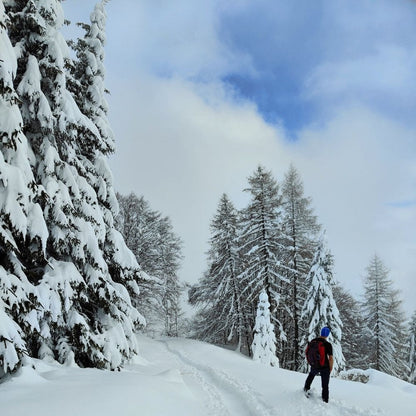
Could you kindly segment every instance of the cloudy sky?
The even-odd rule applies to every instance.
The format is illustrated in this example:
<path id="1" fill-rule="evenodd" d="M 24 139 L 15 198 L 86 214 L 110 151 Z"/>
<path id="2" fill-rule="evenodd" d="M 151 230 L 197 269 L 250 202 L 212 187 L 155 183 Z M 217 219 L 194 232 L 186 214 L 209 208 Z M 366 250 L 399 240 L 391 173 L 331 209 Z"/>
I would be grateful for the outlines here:
<path id="1" fill-rule="evenodd" d="M 171 218 L 176 231 L 184 241 L 183 281 L 195 282 L 204 270 L 210 223 L 222 193 L 227 193 L 239 209 L 247 203 L 247 196 L 243 191 L 251 174 L 260 163 L 272 172 L 280 182 L 290 164 L 294 164 L 303 178 L 306 194 L 312 198 L 315 211 L 327 232 L 328 241 L 336 262 L 336 278 L 356 295 L 360 294 L 366 266 L 375 252 L 382 258 L 402 295 L 408 312 L 416 309 L 416 3 L 410 0 L 255 0 L 112 0 L 108 5 L 106 60 L 107 84 L 110 90 L 110 120 L 115 133 L 117 150 L 111 161 L 116 189 L 122 193 L 134 192 L 145 197 L 153 207 Z M 95 0 L 68 0 L 63 3 L 66 17 L 74 21 L 87 21 Z"/>

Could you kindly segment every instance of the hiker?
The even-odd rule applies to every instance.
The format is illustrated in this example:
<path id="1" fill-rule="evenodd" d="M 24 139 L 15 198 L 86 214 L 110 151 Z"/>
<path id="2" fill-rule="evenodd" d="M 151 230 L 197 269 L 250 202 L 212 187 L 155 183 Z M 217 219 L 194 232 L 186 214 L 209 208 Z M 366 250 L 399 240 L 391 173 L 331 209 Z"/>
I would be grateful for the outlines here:
<path id="1" fill-rule="evenodd" d="M 330 327 L 323 327 L 320 333 L 320 337 L 318 337 L 309 342 L 306 350 L 306 354 L 308 362 L 311 366 L 310 372 L 305 382 L 304 390 L 307 397 L 313 380 L 316 375 L 320 374 L 322 387 L 322 400 L 327 403 L 329 398 L 329 382 L 330 376 L 333 366 L 333 354 L 332 345 L 327 340 L 330 333 Z"/>

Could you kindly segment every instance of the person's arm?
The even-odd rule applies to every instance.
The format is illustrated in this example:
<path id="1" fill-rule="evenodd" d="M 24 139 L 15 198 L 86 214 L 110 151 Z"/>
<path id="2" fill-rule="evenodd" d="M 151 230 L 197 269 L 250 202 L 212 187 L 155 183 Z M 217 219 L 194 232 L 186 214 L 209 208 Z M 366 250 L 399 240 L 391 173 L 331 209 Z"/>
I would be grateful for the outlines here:
<path id="1" fill-rule="evenodd" d="M 331 355 L 328 356 L 329 362 L 330 373 L 331 371 L 332 373 L 333 365 L 333 356 Z"/>

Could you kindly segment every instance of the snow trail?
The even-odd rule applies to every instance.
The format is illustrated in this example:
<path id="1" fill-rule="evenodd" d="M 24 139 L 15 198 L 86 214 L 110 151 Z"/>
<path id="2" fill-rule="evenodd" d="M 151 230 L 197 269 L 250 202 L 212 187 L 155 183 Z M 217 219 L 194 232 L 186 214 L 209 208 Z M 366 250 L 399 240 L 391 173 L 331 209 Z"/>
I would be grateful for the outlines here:
<path id="1" fill-rule="evenodd" d="M 219 399 L 222 406 L 221 413 L 213 413 L 217 416 L 228 415 L 251 416 L 273 416 L 272 409 L 268 408 L 258 397 L 258 394 L 254 394 L 251 387 L 237 380 L 226 372 L 215 369 L 207 365 L 193 360 L 182 352 L 175 349 L 165 339 L 164 343 L 168 351 L 176 356 L 192 373 L 204 389 L 210 395 L 209 400 L 212 406 L 212 400 Z"/>
<path id="2" fill-rule="evenodd" d="M 394 415 L 413 416 L 416 405 L 416 387 L 395 378 L 376 371 L 369 371 L 370 381 L 366 384 L 331 378 L 330 387 L 330 401 L 327 405 L 321 401 L 321 391 L 318 379 L 312 387 L 313 397 L 306 398 L 301 388 L 306 375 L 258 363 L 238 353 L 193 340 L 176 338 L 156 340 L 140 335 L 137 340 L 141 348 L 141 356 L 137 357 L 124 369 L 119 372 L 114 372 L 68 366 L 33 359 L 33 367 L 25 367 L 8 380 L 0 384 L 1 416 L 57 416 L 112 416 L 116 414 L 122 416 L 267 416 L 390 416 Z"/>
<path id="3" fill-rule="evenodd" d="M 293 384 L 289 383 L 289 387 L 281 389 L 276 381 L 275 405 L 267 404 L 261 399 L 264 395 L 259 385 L 255 385 L 250 381 L 240 379 L 223 370 L 220 366 L 214 366 L 202 357 L 196 358 L 191 350 L 187 351 L 186 345 L 178 343 L 174 340 L 162 340 L 168 352 L 178 358 L 182 364 L 194 377 L 209 395 L 207 401 L 211 401 L 216 399 L 221 401 L 221 410 L 213 408 L 211 403 L 212 414 L 218 416 L 226 415 L 247 416 L 330 416 L 388 416 L 385 412 L 379 409 L 369 408 L 364 409 L 349 404 L 344 400 L 340 400 L 332 397 L 328 404 L 321 401 L 320 387 L 312 389 L 313 393 L 312 397 L 306 399 L 300 385 L 298 390 L 293 391 Z"/>

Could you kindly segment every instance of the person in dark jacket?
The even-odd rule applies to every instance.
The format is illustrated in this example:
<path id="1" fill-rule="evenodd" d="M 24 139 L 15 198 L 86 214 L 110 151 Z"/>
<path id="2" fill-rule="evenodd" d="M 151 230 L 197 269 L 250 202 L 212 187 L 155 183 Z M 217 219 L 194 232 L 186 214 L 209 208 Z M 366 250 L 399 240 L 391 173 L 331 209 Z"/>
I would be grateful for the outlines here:
<path id="1" fill-rule="evenodd" d="M 332 346 L 327 340 L 330 333 L 330 327 L 323 327 L 320 333 L 320 337 L 314 339 L 319 340 L 323 342 L 325 349 L 325 361 L 323 366 L 315 367 L 311 368 L 310 372 L 305 382 L 304 390 L 307 395 L 313 381 L 316 375 L 320 374 L 321 378 L 322 392 L 322 400 L 327 403 L 329 399 L 329 384 L 330 374 L 332 370 L 333 366 L 333 351 Z"/>

